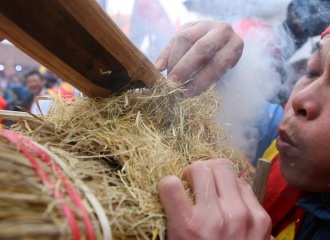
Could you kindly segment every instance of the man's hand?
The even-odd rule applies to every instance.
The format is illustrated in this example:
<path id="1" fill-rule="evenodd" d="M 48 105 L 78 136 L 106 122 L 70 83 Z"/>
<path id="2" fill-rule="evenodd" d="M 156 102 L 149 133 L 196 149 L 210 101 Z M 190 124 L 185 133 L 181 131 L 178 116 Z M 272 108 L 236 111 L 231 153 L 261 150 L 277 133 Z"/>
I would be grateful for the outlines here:
<path id="1" fill-rule="evenodd" d="M 243 42 L 239 36 L 234 32 L 230 25 L 224 22 L 206 21 L 199 21 L 185 24 L 171 40 L 165 48 L 160 54 L 157 59 L 155 65 L 158 70 L 163 71 L 167 68 L 168 78 L 175 82 L 185 83 L 187 90 L 187 95 L 190 96 L 196 95 L 205 90 L 237 63 L 242 53 L 243 47 Z"/>
<path id="2" fill-rule="evenodd" d="M 158 186 L 161 202 L 165 209 L 167 220 L 167 229 L 168 239 L 184 240 L 189 239 L 210 240 L 214 239 L 229 240 L 268 240 L 272 238 L 270 236 L 272 224 L 269 216 L 259 203 L 250 186 L 238 179 L 232 170 L 230 162 L 224 159 L 200 161 L 194 163 L 186 168 L 184 172 L 184 176 L 188 181 L 194 191 L 195 202 L 191 203 L 179 178 L 172 176 L 165 177 L 159 182 Z"/>

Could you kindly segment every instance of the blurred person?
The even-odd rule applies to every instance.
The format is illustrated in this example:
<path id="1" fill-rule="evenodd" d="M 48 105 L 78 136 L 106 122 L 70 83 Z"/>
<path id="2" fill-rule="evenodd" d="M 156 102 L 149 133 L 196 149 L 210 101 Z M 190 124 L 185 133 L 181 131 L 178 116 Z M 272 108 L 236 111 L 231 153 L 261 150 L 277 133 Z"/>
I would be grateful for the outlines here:
<path id="1" fill-rule="evenodd" d="M 2 75 L 0 71 L 0 90 L 4 91 L 4 89 L 6 89 L 8 82 L 7 76 L 6 78 L 3 73 Z"/>
<path id="2" fill-rule="evenodd" d="M 7 106 L 7 110 L 16 111 L 20 110 L 15 106 L 21 106 L 23 101 L 25 97 L 28 93 L 28 88 L 24 85 L 22 77 L 18 74 L 15 74 L 10 76 L 9 75 L 7 88 L 5 89 L 4 96 L 8 104 Z"/>
<path id="3" fill-rule="evenodd" d="M 73 98 L 75 95 L 74 88 L 69 84 L 61 79 L 55 74 L 49 70 L 47 68 L 44 72 L 44 74 L 42 75 L 46 82 L 45 87 L 47 88 L 47 92 L 51 95 L 53 96 L 58 95 L 66 99 L 73 99 Z"/>
<path id="4" fill-rule="evenodd" d="M 279 239 L 309 239 L 313 240 L 330 239 L 329 221 L 330 217 L 330 196 L 329 191 L 330 151 L 327 145 L 330 139 L 329 123 L 328 119 L 330 115 L 329 82 L 330 27 L 322 33 L 322 40 L 308 61 L 307 72 L 295 85 L 285 109 L 285 114 L 279 127 L 279 136 L 264 153 L 274 160 L 267 189 L 264 206 L 270 215 L 272 221 L 257 201 L 250 187 L 238 180 L 232 171 L 228 160 L 222 159 L 206 161 L 201 161 L 194 163 L 185 170 L 184 175 L 193 188 L 195 199 L 193 204 L 189 199 L 180 180 L 174 176 L 165 177 L 158 183 L 158 191 L 167 216 L 168 239 L 271 239 L 271 231 Z M 170 42 L 161 54 L 156 62 L 156 67 L 160 70 L 168 69 L 170 79 L 184 83 L 187 89 L 187 95 L 194 95 L 201 91 L 218 79 L 238 61 L 243 47 L 242 43 L 229 25 L 222 22 L 213 22 L 203 21 L 186 25 Z M 276 152 L 275 145 L 280 153 Z"/>
<path id="5" fill-rule="evenodd" d="M 59 77 L 52 72 L 47 69 L 43 71 L 45 72 L 43 74 L 42 72 L 43 79 L 44 77 L 46 84 L 45 82 L 45 87 L 48 89 L 50 89 L 58 87 L 60 85 L 60 81 Z"/>
<path id="6" fill-rule="evenodd" d="M 38 114 L 42 113 L 45 114 L 47 113 L 49 109 L 51 104 L 51 100 L 48 99 L 52 98 L 52 96 L 48 91 L 46 87 L 46 81 L 44 78 L 37 69 L 32 69 L 24 74 L 24 80 L 27 87 L 30 92 L 32 93 L 29 98 L 28 97 L 24 103 L 24 104 L 29 110 L 30 112 L 34 114 Z M 46 99 L 42 99 L 38 100 L 37 97 L 42 97 Z"/>
<path id="7" fill-rule="evenodd" d="M 66 82 L 61 80 L 61 81 L 60 85 L 52 87 L 53 88 L 48 89 L 48 91 L 52 96 L 58 95 L 65 99 L 73 99 L 75 95 L 75 93 L 74 89 L 71 85 Z"/>
<path id="8" fill-rule="evenodd" d="M 7 87 L 4 92 L 4 97 L 7 101 L 7 105 L 6 110 L 13 111 L 19 111 L 21 110 L 17 107 L 19 106 L 24 106 L 24 101 L 25 103 L 27 98 L 30 98 L 30 94 L 27 88 L 23 82 L 23 80 L 20 74 L 14 74 L 10 76 L 9 75 Z M 8 127 L 12 125 L 14 121 L 10 120 L 6 120 L 4 124 Z"/>

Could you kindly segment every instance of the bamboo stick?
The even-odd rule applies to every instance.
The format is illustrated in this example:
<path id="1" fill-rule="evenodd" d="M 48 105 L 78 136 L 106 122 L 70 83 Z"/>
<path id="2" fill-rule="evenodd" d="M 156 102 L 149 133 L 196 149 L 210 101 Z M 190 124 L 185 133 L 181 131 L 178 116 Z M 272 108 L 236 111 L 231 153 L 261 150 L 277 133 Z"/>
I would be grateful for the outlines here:
<path id="1" fill-rule="evenodd" d="M 13 120 L 11 121 L 26 120 L 31 120 L 35 118 L 29 114 L 25 112 L 14 111 L 4 110 L 0 110 L 0 119 Z"/>
<path id="2" fill-rule="evenodd" d="M 271 162 L 265 159 L 259 158 L 257 164 L 255 175 L 252 188 L 256 195 L 260 203 L 262 204 L 264 199 L 267 184 L 271 167 Z"/>

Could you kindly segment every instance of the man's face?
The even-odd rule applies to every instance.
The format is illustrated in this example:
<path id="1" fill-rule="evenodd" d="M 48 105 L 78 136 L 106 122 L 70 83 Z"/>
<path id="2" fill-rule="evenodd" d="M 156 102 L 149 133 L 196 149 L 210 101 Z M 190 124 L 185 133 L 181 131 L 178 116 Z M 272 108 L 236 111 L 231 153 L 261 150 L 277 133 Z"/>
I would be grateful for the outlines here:
<path id="1" fill-rule="evenodd" d="M 320 43 L 320 48 L 313 53 L 308 63 L 307 72 L 297 83 L 288 102 L 283 120 L 279 127 L 279 136 L 277 142 L 277 147 L 280 153 L 281 161 L 281 172 L 290 184 L 307 191 L 317 192 L 330 191 L 330 35 L 326 35 Z"/>
<path id="2" fill-rule="evenodd" d="M 44 86 L 44 81 L 40 76 L 36 74 L 29 75 L 31 76 L 26 77 L 25 81 L 26 85 L 31 92 L 35 95 L 38 95 L 40 93 Z"/>

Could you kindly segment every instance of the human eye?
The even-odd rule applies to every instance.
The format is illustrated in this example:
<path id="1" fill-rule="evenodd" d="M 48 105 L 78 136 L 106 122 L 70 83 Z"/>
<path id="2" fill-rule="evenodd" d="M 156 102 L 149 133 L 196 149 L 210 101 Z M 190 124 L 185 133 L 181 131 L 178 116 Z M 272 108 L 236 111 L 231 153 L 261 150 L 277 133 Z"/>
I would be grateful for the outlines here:
<path id="1" fill-rule="evenodd" d="M 307 71 L 305 74 L 305 75 L 307 78 L 311 78 L 312 79 L 320 76 L 319 73 L 311 71 Z"/>

